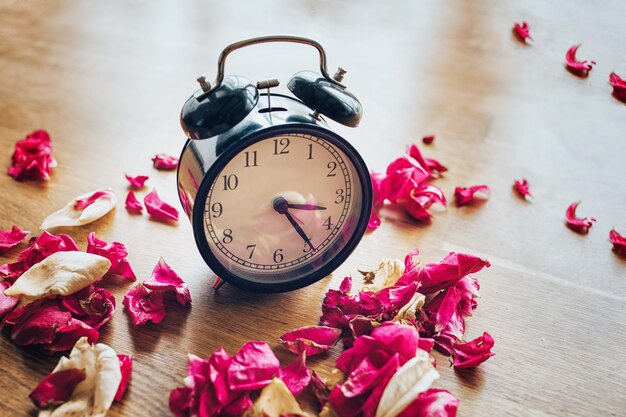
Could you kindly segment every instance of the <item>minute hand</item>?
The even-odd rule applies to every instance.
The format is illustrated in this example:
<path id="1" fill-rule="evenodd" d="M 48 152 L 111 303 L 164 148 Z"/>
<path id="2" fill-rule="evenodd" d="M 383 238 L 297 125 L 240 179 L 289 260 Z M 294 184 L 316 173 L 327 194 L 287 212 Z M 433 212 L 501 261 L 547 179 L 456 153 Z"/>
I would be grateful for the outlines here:
<path id="1" fill-rule="evenodd" d="M 283 214 L 285 215 L 298 234 L 302 237 L 306 244 L 308 244 L 311 249 L 315 250 L 309 238 L 300 226 L 289 212 L 284 212 Z"/>
<path id="2" fill-rule="evenodd" d="M 292 209 L 311 210 L 326 210 L 326 207 L 316 205 L 312 204 L 291 204 L 291 203 L 287 205 L 287 207 Z"/>

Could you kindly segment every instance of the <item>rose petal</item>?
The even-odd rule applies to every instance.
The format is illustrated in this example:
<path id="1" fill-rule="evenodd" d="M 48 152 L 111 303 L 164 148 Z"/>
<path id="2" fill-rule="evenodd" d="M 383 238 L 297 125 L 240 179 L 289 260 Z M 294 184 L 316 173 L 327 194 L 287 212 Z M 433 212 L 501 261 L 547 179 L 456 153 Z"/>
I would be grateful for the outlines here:
<path id="1" fill-rule="evenodd" d="M 443 389 L 430 389 L 420 394 L 409 406 L 407 406 L 397 417 L 431 416 L 435 417 L 456 417 L 457 410 L 459 401 L 449 392 Z"/>
<path id="2" fill-rule="evenodd" d="M 339 340 L 342 333 L 341 329 L 333 328 L 325 326 L 306 326 L 291 331 L 282 335 L 279 339 L 279 343 L 283 344 L 292 352 L 298 354 L 305 352 L 307 356 L 311 356 L 325 352 L 332 348 Z"/>
<path id="3" fill-rule="evenodd" d="M 117 242 L 113 242 L 109 244 L 105 241 L 101 240 L 97 238 L 95 232 L 92 232 L 88 234 L 87 240 L 88 244 L 86 252 L 98 255 L 108 259 L 112 263 L 108 273 L 118 275 L 132 280 L 136 280 L 136 276 L 131 267 L 127 259 L 128 253 L 125 246 L 121 243 Z"/>
<path id="4" fill-rule="evenodd" d="M 409 215 L 418 220 L 423 221 L 427 221 L 432 215 L 427 210 L 435 203 L 445 207 L 447 203 L 445 196 L 441 190 L 438 187 L 428 184 L 412 189 L 409 194 L 409 197 L 406 203 L 405 207 Z"/>
<path id="5" fill-rule="evenodd" d="M 42 223 L 41 229 L 46 229 L 63 226 L 68 227 L 81 226 L 92 222 L 104 216 L 114 208 L 117 202 L 117 198 L 112 190 L 99 190 L 94 192 L 81 195 L 75 198 L 71 201 L 63 208 L 49 215 Z"/>
<path id="6" fill-rule="evenodd" d="M 484 332 L 483 335 L 471 341 L 463 343 L 457 343 L 452 345 L 452 353 L 454 357 L 454 367 L 459 369 L 472 368 L 477 366 L 495 354 L 491 350 L 494 345 L 494 340 L 489 333 Z"/>
<path id="7" fill-rule="evenodd" d="M 309 415 L 301 409 L 297 401 L 287 387 L 284 382 L 275 377 L 262 391 L 250 409 L 246 410 L 245 417 L 275 417 L 298 416 L 308 417 Z"/>
<path id="8" fill-rule="evenodd" d="M 311 379 L 311 375 L 308 368 L 306 366 L 306 352 L 302 351 L 288 366 L 283 369 L 281 378 L 292 394 L 295 395 L 303 391 L 308 386 Z"/>
<path id="9" fill-rule="evenodd" d="M 165 315 L 165 310 L 161 292 L 157 291 L 149 291 L 140 283 L 139 283 L 130 289 L 123 299 L 123 304 L 126 308 L 126 310 L 130 316 L 134 326 L 143 325 L 150 321 L 156 324 L 160 323 L 163 319 Z"/>
<path id="10" fill-rule="evenodd" d="M 69 400 L 76 386 L 87 377 L 84 370 L 76 368 L 70 368 L 52 373 L 45 377 L 29 395 L 29 397 L 38 408 L 47 408 L 51 406 L 56 406 Z"/>
<path id="11" fill-rule="evenodd" d="M 528 200 L 528 197 L 532 197 L 532 195 L 529 190 L 529 186 L 528 182 L 525 178 L 520 181 L 521 180 L 515 180 L 514 182 L 514 186 L 517 191 L 524 199 Z"/>
<path id="12" fill-rule="evenodd" d="M 20 298 L 5 295 L 4 292 L 11 284 L 5 281 L 0 281 L 0 319 L 1 319 L 10 312 L 12 311 L 17 304 Z"/>
<path id="13" fill-rule="evenodd" d="M 107 290 L 102 288 L 94 288 L 91 286 L 69 296 L 61 298 L 61 302 L 62 306 L 72 313 L 72 316 L 79 319 L 92 328 L 97 329 L 109 321 L 115 311 L 116 303 L 114 296 Z"/>
<path id="14" fill-rule="evenodd" d="M 153 219 L 161 221 L 178 221 L 178 210 L 172 206 L 162 201 L 157 194 L 156 190 L 154 190 L 144 197 L 144 204 L 146 207 L 148 213 Z"/>
<path id="15" fill-rule="evenodd" d="M 626 237 L 623 236 L 614 229 L 612 229 L 609 234 L 609 239 L 613 245 L 613 251 L 617 254 L 621 256 L 626 257 Z M 2 310 L 0 307 L 0 311 Z M 1 312 L 0 315 L 1 318 Z"/>
<path id="16" fill-rule="evenodd" d="M 118 357 L 121 375 L 121 380 L 117 390 L 115 394 L 114 401 L 120 401 L 123 397 L 131 377 L 132 369 L 132 355 L 128 355 L 118 354 L 117 357 Z"/>
<path id="17" fill-rule="evenodd" d="M 133 191 L 129 191 L 126 198 L 125 202 L 125 206 L 128 211 L 133 212 L 140 213 L 144 210 L 142 205 L 137 199 Z"/>
<path id="18" fill-rule="evenodd" d="M 178 302 L 183 306 L 192 301 L 189 289 L 187 285 L 165 261 L 162 257 L 161 257 L 152 272 L 151 278 L 143 282 L 143 285 L 150 290 L 161 292 L 168 291 L 175 291 Z"/>
<path id="19" fill-rule="evenodd" d="M 161 153 L 162 154 L 156 154 L 152 159 L 154 168 L 158 170 L 172 170 L 177 168 L 178 162 L 178 158 Z"/>
<path id="20" fill-rule="evenodd" d="M 626 102 L 626 80 L 622 79 L 619 75 L 614 72 L 612 72 L 609 77 L 609 83 L 613 88 L 613 96 L 622 102 Z"/>
<path id="21" fill-rule="evenodd" d="M 11 230 L 0 230 L 0 249 L 9 249 L 16 246 L 23 241 L 26 236 L 31 232 L 27 231 L 21 231 L 18 226 L 13 225 Z"/>
<path id="22" fill-rule="evenodd" d="M 17 141 L 15 145 L 15 150 L 12 156 L 12 163 L 7 172 L 11 176 L 17 180 L 33 179 L 38 180 L 46 180 L 50 179 L 51 169 L 56 166 L 56 162 L 52 156 L 52 150 L 51 141 L 48 133 L 43 130 L 37 130 L 28 135 L 25 139 Z"/>
<path id="23" fill-rule="evenodd" d="M 566 225 L 572 230 L 580 234 L 586 234 L 590 228 L 596 220 L 595 218 L 589 218 L 585 217 L 581 218 L 576 217 L 576 210 L 581 201 L 572 203 L 567 209 L 566 212 Z"/>
<path id="24" fill-rule="evenodd" d="M 144 187 L 145 183 L 149 178 L 148 176 L 144 176 L 140 175 L 138 176 L 132 177 L 126 174 L 125 173 L 125 177 L 128 181 L 130 185 L 130 187 L 136 189 L 140 189 Z"/>
<path id="25" fill-rule="evenodd" d="M 576 58 L 576 53 L 581 44 L 572 46 L 567 52 L 566 57 L 566 67 L 569 71 L 575 75 L 582 77 L 586 77 L 590 71 L 596 63 L 595 61 L 578 61 Z"/>
<path id="26" fill-rule="evenodd" d="M 426 136 L 422 138 L 422 142 L 425 144 L 432 144 L 434 142 L 435 138 L 434 134 L 429 136 Z"/>
<path id="27" fill-rule="evenodd" d="M 528 22 L 523 21 L 521 24 L 517 23 L 514 24 L 514 31 L 523 42 L 526 42 L 527 39 L 532 40 L 533 40 L 529 32 L 529 27 L 527 23 Z"/>
<path id="28" fill-rule="evenodd" d="M 490 188 L 486 185 L 476 185 L 478 186 L 464 187 L 456 187 L 454 197 L 455 195 L 455 202 L 458 207 L 471 203 L 474 199 L 476 192 L 484 198 L 488 198 L 491 193 Z"/>
<path id="29" fill-rule="evenodd" d="M 280 374 L 280 365 L 278 360 L 269 346 L 263 342 L 247 342 L 237 354 L 233 356 L 227 371 L 228 382 L 230 390 L 239 391 L 254 390 L 262 388 L 271 382 L 274 377 Z"/>

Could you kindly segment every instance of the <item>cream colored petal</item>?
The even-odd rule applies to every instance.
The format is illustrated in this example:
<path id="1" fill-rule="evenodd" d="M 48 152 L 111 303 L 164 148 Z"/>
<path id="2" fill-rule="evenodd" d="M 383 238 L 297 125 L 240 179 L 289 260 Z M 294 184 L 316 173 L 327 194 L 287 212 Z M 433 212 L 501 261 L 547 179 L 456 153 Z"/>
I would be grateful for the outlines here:
<path id="1" fill-rule="evenodd" d="M 293 414 L 305 416 L 309 416 L 309 414 L 305 413 L 300 407 L 297 401 L 282 380 L 275 378 L 264 388 L 255 402 L 252 407 L 245 412 L 243 417 L 279 417 L 284 414 Z"/>
<path id="2" fill-rule="evenodd" d="M 117 353 L 110 347 L 101 343 L 93 345 L 89 344 L 85 336 L 77 341 L 68 358 L 62 357 L 53 372 L 74 368 L 83 369 L 87 377 L 77 385 L 69 400 L 56 408 L 47 410 L 39 411 L 39 417 L 74 417 L 78 416 L 89 417 L 104 417 L 111 405 L 118 387 L 121 381 L 121 373 Z"/>
<path id="3" fill-rule="evenodd" d="M 40 228 L 44 230 L 56 227 L 69 227 L 85 225 L 94 221 L 102 217 L 113 209 L 117 203 L 117 199 L 113 191 L 109 190 L 112 194 L 103 196 L 91 204 L 83 210 L 75 210 L 74 206 L 78 200 L 90 197 L 95 191 L 78 196 L 71 201 L 63 208 L 49 215 L 43 222 Z"/>
<path id="4" fill-rule="evenodd" d="M 406 407 L 416 399 L 419 394 L 429 389 L 434 381 L 439 378 L 439 373 L 435 369 L 428 353 L 422 350 L 418 349 L 416 356 L 404 364 L 392 377 L 385 389 L 379 403 L 375 417 L 394 417 L 401 413 Z"/>
<path id="5" fill-rule="evenodd" d="M 403 261 L 396 259 L 384 259 L 379 265 L 376 270 L 368 272 L 360 271 L 365 277 L 367 284 L 363 288 L 370 291 L 377 291 L 383 288 L 395 285 L 404 272 L 405 266 Z"/>
<path id="6" fill-rule="evenodd" d="M 18 278 L 12 286 L 5 290 L 5 295 L 17 297 L 22 295 L 32 300 L 57 295 L 70 295 L 86 287 L 99 279 L 107 272 L 111 265 L 110 260 L 98 255 L 75 251 L 62 251 L 51 255 L 33 266 Z"/>
<path id="7" fill-rule="evenodd" d="M 424 307 L 426 296 L 417 292 L 416 292 L 411 300 L 399 310 L 398 314 L 394 317 L 393 321 L 407 321 L 411 322 L 416 320 L 416 312 Z"/>

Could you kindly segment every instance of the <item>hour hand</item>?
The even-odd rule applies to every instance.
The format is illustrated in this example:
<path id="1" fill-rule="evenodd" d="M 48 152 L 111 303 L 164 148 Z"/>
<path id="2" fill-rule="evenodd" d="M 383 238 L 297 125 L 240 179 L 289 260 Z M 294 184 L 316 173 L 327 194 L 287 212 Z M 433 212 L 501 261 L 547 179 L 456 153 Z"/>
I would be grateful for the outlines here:
<path id="1" fill-rule="evenodd" d="M 316 205 L 312 204 L 301 204 L 289 203 L 288 202 L 287 207 L 292 209 L 307 210 L 326 210 L 326 207 Z"/>

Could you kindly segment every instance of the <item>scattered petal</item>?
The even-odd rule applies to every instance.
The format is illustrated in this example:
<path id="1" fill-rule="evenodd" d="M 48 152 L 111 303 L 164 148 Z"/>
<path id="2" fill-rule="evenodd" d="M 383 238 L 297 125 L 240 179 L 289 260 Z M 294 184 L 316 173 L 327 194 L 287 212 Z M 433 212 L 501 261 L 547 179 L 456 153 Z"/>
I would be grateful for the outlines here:
<path id="1" fill-rule="evenodd" d="M 176 169 L 179 161 L 178 158 L 161 153 L 162 154 L 156 154 L 152 159 L 154 168 L 158 170 L 171 170 Z"/>
<path id="2" fill-rule="evenodd" d="M 281 377 L 285 384 L 293 395 L 295 395 L 303 391 L 309 384 L 311 380 L 311 376 L 310 372 L 306 366 L 306 352 L 302 351 L 299 355 L 295 357 L 291 364 L 282 369 L 282 375 Z"/>
<path id="3" fill-rule="evenodd" d="M 613 89 L 613 96 L 619 100 L 626 103 L 626 80 L 622 79 L 619 75 L 614 72 L 612 72 L 609 77 L 609 82 Z"/>
<path id="4" fill-rule="evenodd" d="M 123 299 L 123 304 L 126 308 L 126 310 L 130 316 L 134 326 L 145 325 L 149 320 L 156 324 L 160 323 L 163 319 L 165 315 L 165 310 L 161 291 L 150 291 L 144 287 L 142 283 L 139 283 L 130 289 Z"/>
<path id="5" fill-rule="evenodd" d="M 52 156 L 52 150 L 51 141 L 48 133 L 44 130 L 37 130 L 28 135 L 25 139 L 17 141 L 15 145 L 15 150 L 12 156 L 12 163 L 8 170 L 8 174 L 17 180 L 35 179 L 36 180 L 46 180 L 50 179 L 51 169 L 56 166 L 56 162 Z"/>
<path id="6" fill-rule="evenodd" d="M 123 397 L 131 377 L 132 369 L 132 355 L 117 354 L 121 373 L 121 380 L 114 398 L 116 402 L 117 401 L 121 401 Z"/>
<path id="7" fill-rule="evenodd" d="M 435 138 L 434 134 L 429 136 L 426 136 L 422 138 L 423 143 L 426 144 L 432 144 L 434 142 Z"/>
<path id="8" fill-rule="evenodd" d="M 472 368 L 477 366 L 495 354 L 491 350 L 494 345 L 494 340 L 489 333 L 484 332 L 483 335 L 471 341 L 463 343 L 457 343 L 452 345 L 452 352 L 454 359 L 454 367 L 459 369 Z"/>
<path id="9" fill-rule="evenodd" d="M 0 249 L 9 249 L 16 246 L 23 241 L 26 236 L 31 232 L 27 231 L 21 231 L 18 226 L 13 225 L 11 230 L 0 230 Z"/>
<path id="10" fill-rule="evenodd" d="M 442 389 L 430 389 L 420 394 L 408 407 L 407 407 L 396 417 L 410 417 L 421 416 L 444 417 L 456 417 L 457 410 L 459 402 L 449 391 Z"/>
<path id="11" fill-rule="evenodd" d="M 596 63 L 595 61 L 578 61 L 576 58 L 576 53 L 580 45 L 574 45 L 567 51 L 566 58 L 566 68 L 573 74 L 582 77 L 586 77 L 590 71 Z"/>
<path id="12" fill-rule="evenodd" d="M 250 409 L 245 412 L 244 417 L 276 417 L 299 416 L 306 417 L 310 415 L 305 413 L 300 407 L 297 401 L 282 380 L 274 378 L 263 390 Z"/>
<path id="13" fill-rule="evenodd" d="M 444 194 L 438 187 L 428 184 L 411 190 L 407 201 L 405 207 L 410 216 L 420 221 L 428 221 L 432 216 L 427 210 L 435 203 L 439 204 L 444 207 L 448 204 Z"/>
<path id="14" fill-rule="evenodd" d="M 613 251 L 617 254 L 623 257 L 626 257 L 626 237 L 623 236 L 614 229 L 612 229 L 609 234 L 609 239 L 613 245 Z M 1 318 L 1 314 L 2 308 L 0 307 L 0 316 Z M 0 301 L 0 305 L 2 304 Z"/>
<path id="15" fill-rule="evenodd" d="M 454 197 L 455 195 L 455 202 L 458 207 L 468 204 L 473 202 L 474 198 L 477 193 L 482 197 L 486 199 L 491 193 L 490 188 L 486 185 L 476 185 L 478 186 L 464 187 L 456 187 Z"/>
<path id="16" fill-rule="evenodd" d="M 38 408 L 46 408 L 59 405 L 69 400 L 75 388 L 78 384 L 86 379 L 86 374 L 83 369 L 73 368 L 70 368 L 54 372 L 44 378 L 28 396 Z"/>
<path id="17" fill-rule="evenodd" d="M 172 206 L 171 206 L 160 199 L 155 189 L 153 191 L 144 197 L 144 204 L 146 207 L 148 213 L 153 219 L 161 221 L 178 221 L 178 210 Z"/>
<path id="18" fill-rule="evenodd" d="M 108 259 L 111 263 L 111 266 L 107 273 L 118 275 L 132 280 L 136 280 L 136 276 L 131 267 L 127 259 L 128 253 L 125 246 L 121 243 L 117 242 L 108 243 L 97 238 L 95 232 L 92 232 L 88 234 L 87 240 L 88 244 L 86 252 L 98 255 Z"/>
<path id="19" fill-rule="evenodd" d="M 572 203 L 567 209 L 566 212 L 566 225 L 572 230 L 580 234 L 586 234 L 590 228 L 596 220 L 595 218 L 586 218 L 588 217 L 578 218 L 576 216 L 576 210 L 581 201 Z"/>
<path id="20" fill-rule="evenodd" d="M 42 223 L 41 229 L 48 229 L 56 227 L 71 227 L 84 225 L 92 222 L 104 216 L 114 208 L 117 202 L 117 199 L 113 190 L 107 189 L 84 194 L 77 197 L 72 200 L 63 208 L 49 215 Z"/>
<path id="21" fill-rule="evenodd" d="M 140 213 L 144 210 L 142 205 L 137 199 L 133 191 L 129 191 L 126 198 L 125 202 L 125 206 L 128 211 L 133 212 Z"/>
<path id="22" fill-rule="evenodd" d="M 529 185 L 527 180 L 525 179 L 520 180 L 515 180 L 514 182 L 514 186 L 517 191 L 524 199 L 528 200 L 529 197 L 533 197 L 529 190 Z"/>
<path id="23" fill-rule="evenodd" d="M 35 265 L 19 277 L 12 286 L 5 290 L 5 295 L 12 296 L 25 296 L 31 299 L 36 299 L 59 295 L 70 295 L 88 286 L 102 277 L 111 266 L 111 262 L 107 259 L 97 255 L 73 251 L 68 252 L 56 252 Z"/>
<path id="24" fill-rule="evenodd" d="M 149 178 L 148 176 L 144 176 L 140 175 L 138 176 L 132 177 L 126 174 L 125 175 L 126 178 L 130 184 L 130 187 L 136 189 L 140 189 L 144 187 L 145 183 Z"/>
<path id="25" fill-rule="evenodd" d="M 229 389 L 235 391 L 253 390 L 262 388 L 271 382 L 274 377 L 280 374 L 280 365 L 278 360 L 269 346 L 263 342 L 246 342 L 238 353 L 233 356 L 228 368 L 227 373 L 229 384 Z"/>
<path id="26" fill-rule="evenodd" d="M 162 257 L 161 257 L 152 272 L 151 278 L 143 282 L 143 286 L 151 290 L 161 292 L 168 291 L 172 291 L 176 293 L 176 297 L 179 303 L 184 306 L 192 301 L 189 289 L 187 285 L 165 261 Z"/>
<path id="27" fill-rule="evenodd" d="M 279 343 L 283 344 L 292 352 L 298 354 L 305 352 L 307 356 L 319 354 L 327 351 L 335 345 L 339 340 L 342 333 L 341 329 L 324 326 L 306 326 L 291 331 L 282 335 L 279 339 Z"/>
<path id="28" fill-rule="evenodd" d="M 11 284 L 6 281 L 0 281 L 0 319 L 1 319 L 15 308 L 20 298 L 5 295 L 4 292 Z"/>
<path id="29" fill-rule="evenodd" d="M 62 298 L 61 303 L 63 307 L 72 313 L 72 317 L 76 318 L 92 328 L 97 329 L 109 321 L 115 311 L 116 303 L 114 296 L 107 290 L 103 288 L 96 288 L 90 286 L 71 295 Z"/>
<path id="30" fill-rule="evenodd" d="M 527 23 L 528 22 L 523 21 L 521 24 L 517 23 L 514 24 L 514 31 L 523 42 L 526 42 L 527 39 L 532 40 L 533 40 L 529 32 L 529 27 Z"/>

